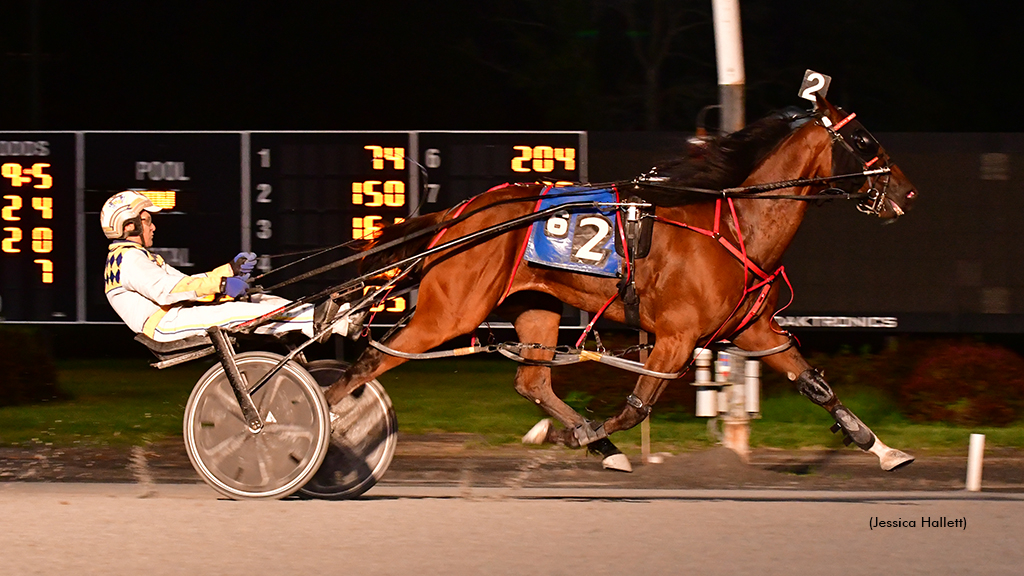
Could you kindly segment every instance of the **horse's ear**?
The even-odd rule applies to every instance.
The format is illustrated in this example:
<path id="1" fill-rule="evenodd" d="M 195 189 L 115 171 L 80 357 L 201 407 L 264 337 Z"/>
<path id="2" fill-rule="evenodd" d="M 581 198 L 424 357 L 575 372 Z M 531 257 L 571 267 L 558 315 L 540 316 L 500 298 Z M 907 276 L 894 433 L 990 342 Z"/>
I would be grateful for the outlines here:
<path id="1" fill-rule="evenodd" d="M 815 93 L 815 112 L 821 112 L 825 115 L 836 115 L 837 110 L 834 106 L 818 93 Z"/>

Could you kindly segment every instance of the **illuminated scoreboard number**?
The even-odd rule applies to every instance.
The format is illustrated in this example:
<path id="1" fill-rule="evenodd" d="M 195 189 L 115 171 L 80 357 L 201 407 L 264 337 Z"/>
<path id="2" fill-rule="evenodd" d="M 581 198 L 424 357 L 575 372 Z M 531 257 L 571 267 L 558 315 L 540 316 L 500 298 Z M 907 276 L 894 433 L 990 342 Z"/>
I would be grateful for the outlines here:
<path id="1" fill-rule="evenodd" d="M 587 145 L 586 132 L 420 132 L 417 137 L 420 160 L 427 172 L 426 197 L 420 210 L 421 214 L 443 210 L 504 183 L 527 182 L 549 182 L 556 185 L 587 181 Z M 578 327 L 587 325 L 586 314 L 567 306 L 563 310 L 562 327 Z M 496 318 L 491 318 L 492 323 L 501 322 Z"/>
<path id="2" fill-rule="evenodd" d="M 104 237 L 99 225 L 99 211 L 106 199 L 116 192 L 131 189 L 148 196 L 162 211 L 154 215 L 155 232 L 153 252 L 161 255 L 166 263 L 187 275 L 207 272 L 227 262 L 242 249 L 241 189 L 242 134 L 209 132 L 84 133 L 85 172 L 84 176 L 85 250 L 87 321 L 115 322 L 120 320 L 106 300 L 103 275 L 105 259 L 110 241 Z"/>
<path id="3" fill-rule="evenodd" d="M 77 317 L 75 249 L 76 240 L 75 137 L 74 133 L 0 133 L 0 244 L 0 320 L 33 322 L 50 321 L 75 321 Z"/>
<path id="4" fill-rule="evenodd" d="M 410 139 L 408 132 L 253 132 L 250 136 L 250 166 L 252 187 L 250 198 L 252 249 L 259 255 L 258 266 L 262 272 L 269 272 L 310 253 L 357 239 L 370 238 L 383 226 L 402 221 L 408 217 L 412 200 L 410 175 L 416 164 L 409 161 Z M 344 282 L 358 275 L 357 266 L 349 266 L 328 272 L 283 288 L 277 293 L 288 298 L 299 298 Z M 313 265 L 293 268 L 262 282 L 265 286 L 285 280 L 311 268 L 353 254 L 350 250 L 339 249 L 312 261 Z M 386 301 L 374 322 L 386 321 L 406 310 L 408 305 L 405 296 Z"/>
<path id="5" fill-rule="evenodd" d="M 421 132 L 418 136 L 420 159 L 427 172 L 426 202 L 420 212 L 425 213 L 448 207 L 503 183 L 544 181 L 559 184 L 577 183 L 586 180 L 586 133 L 495 132 Z"/>
<path id="6" fill-rule="evenodd" d="M 557 185 L 587 181 L 587 147 L 586 132 L 419 132 L 418 137 L 419 158 L 426 171 L 426 198 L 420 210 L 421 214 L 443 210 L 504 183 L 527 182 L 549 182 Z M 576 309 L 565 306 L 561 326 L 570 327 L 586 326 L 586 316 Z"/>

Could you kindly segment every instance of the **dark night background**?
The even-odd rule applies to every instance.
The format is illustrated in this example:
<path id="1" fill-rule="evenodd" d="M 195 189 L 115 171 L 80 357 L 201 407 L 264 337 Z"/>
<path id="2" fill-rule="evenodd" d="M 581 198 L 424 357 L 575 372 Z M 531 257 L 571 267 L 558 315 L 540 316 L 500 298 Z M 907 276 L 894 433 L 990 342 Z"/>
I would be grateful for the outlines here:
<path id="1" fill-rule="evenodd" d="M 4 0 L 0 53 L 0 129 L 99 130 L 393 129 L 692 130 L 697 110 L 718 100 L 710 0 L 562 0 L 393 2 L 143 1 L 127 2 L 36 0 L 38 40 L 33 60 L 32 0 Z M 803 102 L 794 95 L 807 67 L 833 76 L 830 100 L 857 113 L 874 131 L 1024 132 L 1024 114 L 1019 103 L 1021 9 L 1019 3 L 943 0 L 928 2 L 843 0 L 768 2 L 741 2 L 747 84 L 747 119 L 757 118 L 772 109 Z"/>

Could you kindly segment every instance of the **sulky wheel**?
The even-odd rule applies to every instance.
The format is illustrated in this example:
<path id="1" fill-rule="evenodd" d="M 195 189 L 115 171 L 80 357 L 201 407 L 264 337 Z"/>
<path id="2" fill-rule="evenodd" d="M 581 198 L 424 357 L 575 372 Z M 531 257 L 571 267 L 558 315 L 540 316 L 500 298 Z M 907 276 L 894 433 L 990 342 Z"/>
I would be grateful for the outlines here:
<path id="1" fill-rule="evenodd" d="M 301 496 L 328 499 L 344 499 L 355 498 L 375 485 L 388 469 L 393 457 L 397 441 L 397 421 L 390 399 L 379 382 L 373 379 L 357 389 L 342 401 L 331 408 L 332 429 L 330 444 L 327 455 L 319 470 L 300 491 Z M 306 368 L 322 386 L 327 387 L 338 379 L 348 365 L 334 360 L 317 360 L 309 363 Z"/>
<path id="2" fill-rule="evenodd" d="M 249 430 L 221 364 L 211 367 L 196 384 L 185 409 L 184 434 L 187 453 L 195 469 L 202 479 L 222 494 L 234 499 L 274 499 L 288 497 L 304 485 L 318 470 L 327 452 L 330 430 L 330 417 L 322 391 L 312 376 L 296 362 L 288 362 L 267 383 L 251 396 L 264 424 L 263 430 L 254 433 Z M 235 356 L 235 363 L 251 387 L 278 363 L 282 356 L 267 352 L 246 352 Z"/>

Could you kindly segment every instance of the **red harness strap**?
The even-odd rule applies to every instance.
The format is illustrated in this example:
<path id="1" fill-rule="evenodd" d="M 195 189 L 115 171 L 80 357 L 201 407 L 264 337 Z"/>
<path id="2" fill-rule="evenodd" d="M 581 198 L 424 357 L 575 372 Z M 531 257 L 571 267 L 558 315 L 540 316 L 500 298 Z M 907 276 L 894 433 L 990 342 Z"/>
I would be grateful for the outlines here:
<path id="1" fill-rule="evenodd" d="M 452 218 L 458 218 L 468 206 L 476 197 L 472 197 L 464 201 L 455 207 L 451 213 Z M 428 250 L 432 248 L 439 243 L 444 234 L 448 231 L 449 227 L 444 227 L 437 232 L 430 242 L 427 247 Z"/>
<path id="2" fill-rule="evenodd" d="M 518 251 L 508 283 L 506 288 L 499 300 L 497 305 L 500 305 L 510 294 L 514 280 L 524 256 L 529 243 L 531 226 L 527 228 L 527 233 Z M 540 208 L 543 198 L 537 200 L 533 209 L 533 213 L 537 212 Z M 543 197 L 545 195 L 552 189 L 552 186 L 545 186 L 539 195 Z"/>
<path id="3" fill-rule="evenodd" d="M 744 287 L 742 296 L 733 311 L 708 342 L 714 342 L 725 324 L 736 315 L 750 293 L 761 289 L 751 308 L 741 321 L 733 333 L 741 331 L 757 316 L 764 304 L 776 279 L 782 276 L 790 290 L 790 301 L 776 312 L 776 315 L 787 308 L 793 302 L 793 293 L 791 284 L 785 272 L 784 266 L 780 266 L 774 273 L 768 274 L 747 256 L 739 220 L 732 199 L 727 199 L 739 242 L 738 248 L 720 233 L 722 206 L 722 200 L 720 197 L 716 202 L 713 230 L 708 230 L 659 216 L 655 217 L 657 221 L 690 230 L 717 240 L 725 248 L 744 266 Z M 760 278 L 759 282 L 749 286 L 749 272 Z"/>

